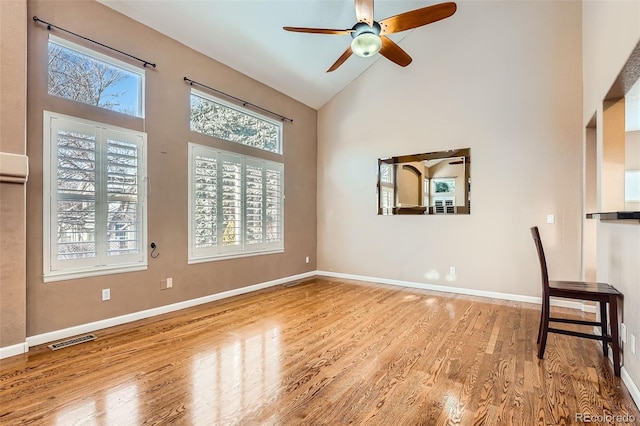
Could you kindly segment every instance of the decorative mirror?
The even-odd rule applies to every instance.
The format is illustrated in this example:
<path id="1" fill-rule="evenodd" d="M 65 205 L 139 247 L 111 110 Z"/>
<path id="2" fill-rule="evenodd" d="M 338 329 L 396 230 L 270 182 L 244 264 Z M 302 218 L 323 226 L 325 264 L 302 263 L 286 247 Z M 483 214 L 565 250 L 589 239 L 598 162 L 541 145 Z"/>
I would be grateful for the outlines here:
<path id="1" fill-rule="evenodd" d="M 470 148 L 451 150 L 378 159 L 378 180 L 377 185 L 378 215 L 415 214 L 470 214 Z"/>

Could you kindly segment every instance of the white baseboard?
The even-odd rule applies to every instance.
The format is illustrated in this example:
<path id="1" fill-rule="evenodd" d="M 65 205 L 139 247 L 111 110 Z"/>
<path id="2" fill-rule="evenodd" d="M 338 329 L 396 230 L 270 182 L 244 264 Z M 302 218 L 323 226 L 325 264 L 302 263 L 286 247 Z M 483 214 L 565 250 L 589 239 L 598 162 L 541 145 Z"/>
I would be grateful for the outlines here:
<path id="1" fill-rule="evenodd" d="M 478 290 L 456 287 L 452 287 L 391 279 L 373 277 L 324 271 L 317 271 L 318 275 L 323 276 L 361 281 L 365 281 L 402 286 L 407 287 L 443 292 L 476 296 L 488 298 L 524 302 L 536 304 L 541 304 L 541 298 L 537 297 L 506 293 Z M 551 299 L 552 306 L 564 307 L 589 312 L 595 313 L 595 306 L 582 303 L 569 301 L 561 299 Z"/>
<path id="2" fill-rule="evenodd" d="M 295 275 L 228 291 L 172 304 L 94 322 L 27 337 L 26 341 L 27 349 L 34 346 L 55 341 L 82 334 L 155 316 L 222 299 L 294 281 L 310 277 L 317 275 L 316 271 L 311 271 L 306 273 Z"/>
<path id="3" fill-rule="evenodd" d="M 17 344 L 13 345 L 4 347 L 0 347 L 0 359 L 2 359 L 14 356 L 23 354 L 28 352 L 28 346 L 27 342 Z"/>
<path id="4" fill-rule="evenodd" d="M 624 367 L 621 367 L 621 378 L 623 382 L 626 386 L 632 398 L 636 405 L 636 406 L 640 408 L 640 390 L 627 371 Z"/>

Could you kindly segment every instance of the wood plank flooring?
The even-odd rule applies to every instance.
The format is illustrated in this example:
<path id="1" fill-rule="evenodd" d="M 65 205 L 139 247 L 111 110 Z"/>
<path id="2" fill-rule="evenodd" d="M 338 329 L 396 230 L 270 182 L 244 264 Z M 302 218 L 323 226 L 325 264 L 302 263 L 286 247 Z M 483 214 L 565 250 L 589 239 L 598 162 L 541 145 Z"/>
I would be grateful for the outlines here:
<path id="1" fill-rule="evenodd" d="M 344 280 L 315 279 L 290 287 L 280 286 L 96 332 L 97 340 L 53 352 L 44 346 L 34 348 L 27 354 L 0 361 L 0 425 L 139 425 L 144 424 L 211 425 L 533 425 L 580 424 L 576 415 L 617 416 L 640 422 L 640 415 L 629 394 L 595 341 L 551 334 L 544 362 L 534 356 L 540 306 Z M 579 315 L 574 311 L 558 309 L 565 315 Z"/>

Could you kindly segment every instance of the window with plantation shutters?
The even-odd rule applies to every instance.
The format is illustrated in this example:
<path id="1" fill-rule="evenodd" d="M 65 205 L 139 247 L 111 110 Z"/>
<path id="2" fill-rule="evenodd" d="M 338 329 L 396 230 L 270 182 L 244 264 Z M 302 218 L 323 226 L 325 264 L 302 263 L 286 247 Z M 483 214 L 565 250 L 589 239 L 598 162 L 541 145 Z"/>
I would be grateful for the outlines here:
<path id="1" fill-rule="evenodd" d="M 51 281 L 146 269 L 146 208 L 144 176 L 146 134 L 45 111 L 44 118 L 44 257 L 44 280 Z"/>
<path id="2" fill-rule="evenodd" d="M 189 174 L 190 178 L 189 193 L 189 262 L 194 263 L 257 254 L 279 252 L 284 250 L 283 235 L 283 168 L 282 164 L 189 143 Z"/>
<path id="3" fill-rule="evenodd" d="M 455 213 L 455 197 L 438 197 L 434 199 L 434 213 L 441 214 L 451 214 Z"/>

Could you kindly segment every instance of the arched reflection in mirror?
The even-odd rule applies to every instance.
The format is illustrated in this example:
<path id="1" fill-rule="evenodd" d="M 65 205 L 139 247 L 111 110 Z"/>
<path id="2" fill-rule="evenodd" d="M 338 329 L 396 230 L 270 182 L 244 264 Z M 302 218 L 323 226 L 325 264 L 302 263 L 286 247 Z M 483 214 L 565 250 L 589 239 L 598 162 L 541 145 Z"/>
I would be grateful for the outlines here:
<path id="1" fill-rule="evenodd" d="M 470 148 L 427 153 L 407 155 L 378 159 L 378 215 L 415 214 L 470 214 Z"/>

